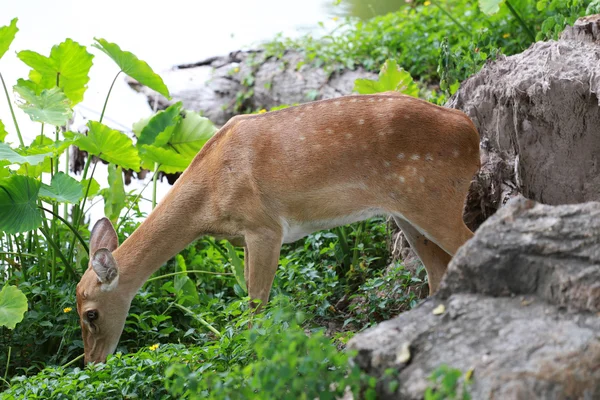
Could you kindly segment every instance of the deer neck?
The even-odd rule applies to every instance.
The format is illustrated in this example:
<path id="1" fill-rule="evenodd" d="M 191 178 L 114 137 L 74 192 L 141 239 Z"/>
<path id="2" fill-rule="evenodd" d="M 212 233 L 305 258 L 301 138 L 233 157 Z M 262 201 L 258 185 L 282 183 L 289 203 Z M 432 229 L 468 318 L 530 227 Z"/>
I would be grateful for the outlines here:
<path id="1" fill-rule="evenodd" d="M 207 232 L 204 228 L 207 224 L 202 220 L 204 200 L 202 188 L 197 186 L 193 193 L 181 189 L 184 185 L 184 176 L 181 176 L 176 184 L 147 218 L 113 253 L 119 269 L 119 285 L 128 291 L 133 297 L 150 276 L 169 260 L 196 239 Z"/>

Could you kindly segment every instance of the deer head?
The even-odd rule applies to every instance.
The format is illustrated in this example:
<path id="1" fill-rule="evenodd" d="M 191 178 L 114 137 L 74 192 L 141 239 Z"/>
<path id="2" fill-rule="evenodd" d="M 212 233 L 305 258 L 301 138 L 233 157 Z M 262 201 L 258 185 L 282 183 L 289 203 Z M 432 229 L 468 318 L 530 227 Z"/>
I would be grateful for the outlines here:
<path id="1" fill-rule="evenodd" d="M 106 217 L 96 223 L 91 233 L 89 266 L 76 288 L 77 306 L 84 344 L 85 362 L 104 362 L 108 354 L 112 354 L 115 350 L 122 332 L 132 297 L 127 290 L 116 290 L 119 286 L 119 269 L 118 264 L 112 253 L 118 246 L 118 237 L 111 223 Z"/>

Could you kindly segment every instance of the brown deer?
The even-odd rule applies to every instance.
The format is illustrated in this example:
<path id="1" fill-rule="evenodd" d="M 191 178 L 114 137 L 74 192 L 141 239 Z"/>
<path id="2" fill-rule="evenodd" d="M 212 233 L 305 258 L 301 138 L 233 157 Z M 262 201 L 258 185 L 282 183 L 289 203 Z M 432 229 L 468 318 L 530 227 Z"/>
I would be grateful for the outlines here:
<path id="1" fill-rule="evenodd" d="M 451 257 L 473 234 L 462 221 L 463 205 L 472 177 L 479 167 L 479 135 L 470 119 L 460 111 L 437 106 L 422 100 L 393 93 L 356 95 L 314 102 L 269 113 L 234 117 L 209 140 L 164 199 L 132 235 L 119 247 L 115 230 L 107 219 L 100 220 L 92 229 L 89 267 L 77 287 L 77 304 L 85 351 L 85 362 L 102 362 L 116 349 L 132 299 L 138 290 L 154 271 L 196 239 L 206 234 L 226 238 L 245 248 L 245 277 L 250 298 L 266 304 L 278 264 L 281 244 L 297 240 L 313 232 L 347 224 L 381 214 L 392 215 L 426 268 L 431 293 L 436 291 Z"/>

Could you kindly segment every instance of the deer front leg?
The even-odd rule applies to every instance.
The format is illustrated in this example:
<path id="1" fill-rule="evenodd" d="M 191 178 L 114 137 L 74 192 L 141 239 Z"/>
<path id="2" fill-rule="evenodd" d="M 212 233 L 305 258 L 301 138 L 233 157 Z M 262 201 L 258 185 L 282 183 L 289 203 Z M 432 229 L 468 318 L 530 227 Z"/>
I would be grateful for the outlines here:
<path id="1" fill-rule="evenodd" d="M 245 272 L 246 284 L 251 301 L 253 306 L 257 312 L 267 304 L 272 285 L 278 265 L 282 238 L 282 233 L 270 230 L 263 230 L 259 232 L 247 234 L 245 238 L 246 245 L 245 252 Z M 260 300 L 259 304 L 254 303 L 253 300 Z"/>

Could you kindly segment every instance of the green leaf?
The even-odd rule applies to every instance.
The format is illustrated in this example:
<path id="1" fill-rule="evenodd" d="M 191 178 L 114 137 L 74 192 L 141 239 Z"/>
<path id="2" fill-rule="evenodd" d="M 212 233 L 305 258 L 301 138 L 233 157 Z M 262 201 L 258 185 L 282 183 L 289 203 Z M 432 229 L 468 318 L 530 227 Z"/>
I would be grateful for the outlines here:
<path id="1" fill-rule="evenodd" d="M 27 299 L 24 293 L 15 286 L 9 285 L 5 285 L 0 292 L 0 326 L 5 326 L 10 329 L 14 329 L 18 323 L 22 321 L 24 317 L 24 315 L 28 308 Z"/>
<path id="2" fill-rule="evenodd" d="M 479 0 L 479 7 L 482 12 L 488 15 L 492 15 L 498 12 L 501 4 L 504 0 Z"/>
<path id="3" fill-rule="evenodd" d="M 39 196 L 60 202 L 77 203 L 83 196 L 83 189 L 81 183 L 71 177 L 63 172 L 59 172 L 54 175 L 51 181 L 51 185 L 42 184 L 40 189 Z"/>
<path id="4" fill-rule="evenodd" d="M 354 90 L 360 94 L 369 94 L 380 93 L 388 91 L 395 91 L 418 98 L 419 89 L 409 73 L 397 65 L 396 61 L 392 60 L 387 60 L 382 67 L 380 71 L 378 80 L 360 79 L 355 80 L 355 85 Z"/>
<path id="5" fill-rule="evenodd" d="M 102 194 L 105 204 L 104 210 L 106 216 L 110 219 L 112 223 L 116 225 L 119 216 L 121 211 L 125 206 L 126 194 L 124 188 L 123 176 L 121 167 L 117 167 L 113 164 L 108 164 L 108 182 L 109 188 L 102 190 Z"/>
<path id="6" fill-rule="evenodd" d="M 181 103 L 176 103 L 168 108 L 163 112 L 157 114 L 149 120 L 141 120 L 134 125 L 134 131 L 139 132 L 138 146 L 145 167 L 152 169 L 154 163 L 160 164 L 160 170 L 169 173 L 180 172 L 187 168 L 200 149 L 215 133 L 216 129 L 210 120 L 197 113 L 189 111 L 180 111 Z"/>
<path id="7" fill-rule="evenodd" d="M 124 133 L 112 129 L 105 125 L 95 121 L 89 121 L 87 125 L 89 129 L 87 137 L 83 134 L 73 133 L 65 134 L 66 137 L 73 136 L 75 139 L 74 144 L 81 149 L 99 157 L 111 163 L 114 163 L 124 168 L 131 169 L 137 172 L 140 170 L 140 158 L 138 152 L 134 146 L 132 140 Z"/>
<path id="8" fill-rule="evenodd" d="M 100 186 L 98 182 L 93 178 L 91 178 L 91 185 L 90 183 L 90 179 L 85 179 L 81 181 L 82 188 L 84 193 L 87 189 L 88 190 L 87 198 L 92 198 L 96 196 L 99 192 L 100 190 Z M 89 191 L 87 188 L 89 183 L 90 184 Z"/>
<path id="9" fill-rule="evenodd" d="M 189 164 L 189 160 L 178 153 L 174 149 L 160 147 L 149 145 L 142 145 L 140 149 L 140 154 L 145 163 L 152 165 L 153 163 L 157 163 L 160 165 L 159 170 L 168 173 L 173 173 L 180 172 L 186 169 Z"/>
<path id="10" fill-rule="evenodd" d="M 244 272 L 244 266 L 243 261 L 239 257 L 236 252 L 234 247 L 227 241 L 224 245 L 225 249 L 226 248 L 229 259 L 230 264 L 231 262 L 232 270 L 239 285 L 243 290 L 247 292 L 245 281 Z"/>
<path id="11" fill-rule="evenodd" d="M 192 280 L 186 274 L 181 274 L 174 277 L 174 285 L 177 295 L 177 302 L 182 305 L 189 307 L 200 304 L 200 300 L 196 286 Z M 177 266 L 176 271 L 187 271 L 187 267 L 184 259 L 179 253 L 176 257 Z"/>
<path id="12" fill-rule="evenodd" d="M 191 161 L 205 144 L 214 134 L 217 130 L 210 120 L 195 112 L 185 111 L 184 116 L 176 127 L 168 144 L 172 147 L 179 153 Z"/>
<path id="13" fill-rule="evenodd" d="M 10 25 L 0 27 L 0 59 L 6 53 L 15 37 L 15 36 L 18 31 L 16 24 L 19 19 L 15 18 L 11 20 Z"/>
<path id="14" fill-rule="evenodd" d="M 56 87 L 58 78 L 58 86 L 71 101 L 73 106 L 82 101 L 89 79 L 88 73 L 92 65 L 93 55 L 87 52 L 86 47 L 79 44 L 71 39 L 67 39 L 62 43 L 53 47 L 51 50 L 50 57 L 46 57 L 38 53 L 27 50 L 19 52 L 17 55 L 22 61 L 33 69 L 29 75 L 30 81 L 27 85 L 35 85 L 36 89 L 36 94 L 40 94 L 43 89 L 50 89 Z M 24 85 L 19 81 L 19 85 Z"/>
<path id="15" fill-rule="evenodd" d="M 181 101 L 170 106 L 165 110 L 159 112 L 152 117 L 143 128 L 140 133 L 137 143 L 138 146 L 143 145 L 163 146 L 167 144 L 176 126 L 181 119 L 180 113 L 182 105 Z"/>
<path id="16" fill-rule="evenodd" d="M 16 85 L 12 88 L 19 94 L 23 101 L 17 105 L 34 121 L 57 126 L 64 126 L 72 116 L 72 110 L 70 106 L 70 102 L 61 89 L 56 87 L 49 90 L 43 90 L 39 96 L 28 87 Z"/>
<path id="17" fill-rule="evenodd" d="M 0 142 L 4 142 L 5 139 L 8 134 L 9 133 L 5 130 L 5 126 L 1 120 L 0 121 Z"/>
<path id="18" fill-rule="evenodd" d="M 159 75 L 155 73 L 147 63 L 138 59 L 135 55 L 128 51 L 122 51 L 117 44 L 109 42 L 104 39 L 93 38 L 97 41 L 93 46 L 107 54 L 119 67 L 123 72 L 140 83 L 170 99 L 170 95 L 168 89 Z"/>
<path id="19" fill-rule="evenodd" d="M 14 151 L 11 147 L 4 143 L 0 143 L 0 160 L 6 160 L 13 164 L 22 164 L 27 163 L 34 166 L 42 162 L 46 157 L 50 157 L 54 154 L 50 152 L 40 154 L 26 155 L 24 156 Z"/>
<path id="20" fill-rule="evenodd" d="M 40 181 L 29 177 L 18 175 L 14 175 L 8 178 L 0 180 L 0 230 L 10 234 L 29 231 L 37 228 L 41 225 L 42 219 L 41 213 L 37 206 L 38 193 L 40 188 Z"/>

